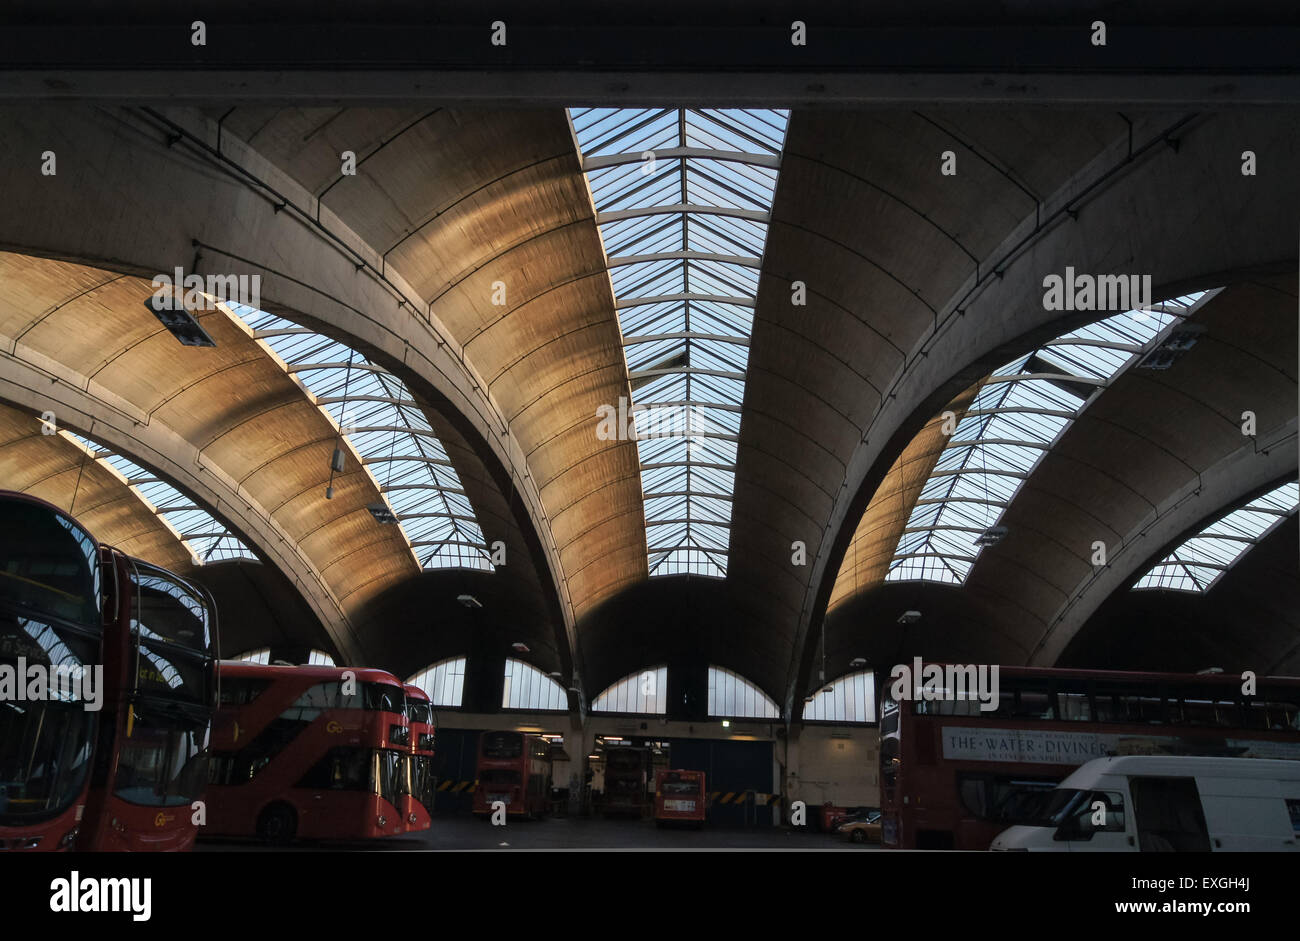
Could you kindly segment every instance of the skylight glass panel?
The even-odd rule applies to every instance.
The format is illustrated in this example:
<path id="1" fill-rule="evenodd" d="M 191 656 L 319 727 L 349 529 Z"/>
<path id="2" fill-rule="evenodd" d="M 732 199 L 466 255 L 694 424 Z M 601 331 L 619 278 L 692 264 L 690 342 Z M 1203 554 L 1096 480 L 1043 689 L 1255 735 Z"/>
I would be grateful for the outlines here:
<path id="1" fill-rule="evenodd" d="M 886 581 L 921 580 L 962 584 L 984 545 L 994 544 L 1003 535 L 998 523 L 1025 480 L 1074 419 L 1110 382 L 1218 291 L 1188 294 L 1143 310 L 1131 310 L 1088 324 L 1047 342 L 1032 353 L 1015 358 L 990 375 L 955 428 L 912 509 L 886 575 Z"/>
<path id="2" fill-rule="evenodd" d="M 868 723 L 876 721 L 874 675 L 871 671 L 862 671 L 843 676 L 828 684 L 829 693 L 824 687 L 805 701 L 803 715 L 804 721 L 824 721 L 854 723 Z"/>
<path id="3" fill-rule="evenodd" d="M 609 712 L 643 714 L 666 714 L 667 684 L 667 666 L 660 666 L 631 674 L 612 685 L 595 698 L 591 706 L 591 712 Z"/>
<path id="4" fill-rule="evenodd" d="M 1201 532 L 1187 540 L 1157 564 L 1134 585 L 1134 589 L 1167 589 L 1194 592 L 1208 591 L 1228 569 L 1241 560 L 1251 548 L 1296 510 L 1300 495 L 1300 484 L 1288 482 L 1253 500 L 1216 521 Z"/>
<path id="5" fill-rule="evenodd" d="M 168 482 L 123 456 L 88 438 L 64 430 L 60 433 L 81 447 L 94 459 L 112 468 L 143 503 L 177 535 L 196 565 L 231 559 L 257 560 L 251 549 L 222 523 Z"/>
<path id="6" fill-rule="evenodd" d="M 423 569 L 464 568 L 493 571 L 483 534 L 450 459 L 419 405 L 401 380 L 363 358 L 350 347 L 279 317 L 244 305 L 231 304 L 229 308 L 254 331 L 254 336 L 281 359 L 287 368 L 332 416 L 380 490 Z"/>
<path id="7" fill-rule="evenodd" d="M 781 714 L 775 702 L 751 682 L 729 670 L 710 666 L 708 672 L 708 716 L 720 717 L 777 719 Z"/>
<path id="8" fill-rule="evenodd" d="M 467 661 L 466 657 L 454 657 L 433 664 L 405 681 L 422 689 L 430 698 L 433 705 L 456 708 L 461 706 L 463 700 L 464 678 Z"/>
<path id="9" fill-rule="evenodd" d="M 567 710 L 567 693 L 562 686 L 550 677 L 531 665 L 514 659 L 506 659 L 504 670 L 502 709 Z"/>
<path id="10" fill-rule="evenodd" d="M 788 113 L 774 109 L 570 109 L 597 213 L 618 310 L 632 392 L 646 509 L 648 566 L 651 576 L 683 573 L 725 577 L 730 535 L 730 504 L 754 302 Z M 676 499 L 706 494 L 711 500 Z"/>

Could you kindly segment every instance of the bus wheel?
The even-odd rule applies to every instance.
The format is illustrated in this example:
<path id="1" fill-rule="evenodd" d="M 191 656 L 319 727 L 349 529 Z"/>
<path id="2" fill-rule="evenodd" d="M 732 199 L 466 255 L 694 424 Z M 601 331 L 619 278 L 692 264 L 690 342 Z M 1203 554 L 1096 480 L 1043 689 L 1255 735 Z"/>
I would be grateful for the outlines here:
<path id="1" fill-rule="evenodd" d="M 281 845 L 289 843 L 295 837 L 297 821 L 295 811 L 286 804 L 278 803 L 266 807 L 259 817 L 257 829 L 259 836 L 267 843 Z"/>

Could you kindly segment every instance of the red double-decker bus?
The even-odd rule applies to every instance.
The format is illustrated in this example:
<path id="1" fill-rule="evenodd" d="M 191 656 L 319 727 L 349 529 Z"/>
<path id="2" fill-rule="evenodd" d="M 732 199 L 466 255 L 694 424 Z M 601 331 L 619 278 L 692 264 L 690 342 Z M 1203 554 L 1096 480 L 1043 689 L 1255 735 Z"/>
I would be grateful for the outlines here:
<path id="1" fill-rule="evenodd" d="M 704 772 L 689 770 L 659 770 L 656 774 L 654 813 L 656 825 L 671 823 L 693 823 L 698 827 L 703 825 L 706 817 L 707 801 Z"/>
<path id="2" fill-rule="evenodd" d="M 98 544 L 85 528 L 53 505 L 21 494 L 0 491 L 0 670 L 0 847 L 13 850 L 183 850 L 192 846 L 195 835 L 193 803 L 203 796 L 207 739 L 215 695 L 214 672 L 216 637 L 212 602 L 200 589 L 165 571 Z M 94 694 L 73 697 L 61 683 L 58 694 L 32 698 L 26 682 L 32 668 L 47 676 L 89 676 Z"/>
<path id="3" fill-rule="evenodd" d="M 410 741 L 403 683 L 389 673 L 374 669 L 315 666 L 285 666 L 223 661 L 219 665 L 220 703 L 214 725 L 204 835 L 255 836 L 279 844 L 296 838 L 325 839 L 376 838 L 405 832 L 401 803 Z"/>
<path id="4" fill-rule="evenodd" d="M 1261 677 L 1254 695 L 1242 695 L 1242 677 L 1222 674 L 1169 674 L 1001 667 L 996 708 L 984 711 L 974 694 L 959 699 L 946 692 L 929 700 L 912 692 L 895 699 L 892 684 L 885 685 L 880 716 L 882 845 L 899 848 L 986 849 L 998 833 L 1035 812 L 1043 790 L 1052 788 L 1076 768 L 1094 758 L 1128 753 L 1300 759 L 1300 679 Z"/>
<path id="5" fill-rule="evenodd" d="M 649 748 L 633 746 L 612 746 L 604 749 L 605 767 L 604 781 L 605 787 L 602 808 L 604 815 L 627 815 L 644 817 L 650 805 L 649 788 L 650 780 L 651 754 Z"/>
<path id="6" fill-rule="evenodd" d="M 436 790 L 433 762 L 435 755 L 435 739 L 436 731 L 431 700 L 422 688 L 413 684 L 405 684 L 406 711 L 410 732 L 410 753 L 407 758 L 407 792 L 404 796 L 403 809 L 408 831 L 428 830 L 431 826 L 431 818 Z"/>
<path id="7" fill-rule="evenodd" d="M 107 693 L 94 769 L 79 848 L 92 850 L 166 851 L 191 849 L 197 836 L 196 814 L 207 784 L 209 735 L 216 696 L 216 636 L 211 599 L 204 590 L 166 570 L 112 551 L 118 585 L 125 587 L 125 610 L 129 617 L 130 630 L 113 630 L 105 635 Z"/>
<path id="8" fill-rule="evenodd" d="M 552 767 L 549 743 L 538 735 L 511 731 L 485 731 L 480 736 L 472 812 L 482 815 L 492 814 L 492 803 L 499 801 L 504 803 L 507 814 L 532 818 L 540 817 L 547 809 L 551 788 Z"/>

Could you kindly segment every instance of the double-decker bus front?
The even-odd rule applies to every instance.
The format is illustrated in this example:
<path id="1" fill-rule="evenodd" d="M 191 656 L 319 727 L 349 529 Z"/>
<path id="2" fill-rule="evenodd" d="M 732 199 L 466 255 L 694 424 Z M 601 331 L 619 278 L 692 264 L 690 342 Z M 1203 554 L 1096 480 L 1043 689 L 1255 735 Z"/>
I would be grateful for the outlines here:
<path id="1" fill-rule="evenodd" d="M 84 528 L 50 504 L 15 493 L 0 491 L 0 646 L 0 848 L 8 850 L 67 850 L 75 848 L 87 795 L 104 688 L 102 587 L 98 545 Z M 74 678 L 92 681 L 98 689 L 81 686 L 82 696 L 66 695 Z M 38 676 L 66 678 L 55 685 L 35 682 Z"/>
<path id="2" fill-rule="evenodd" d="M 1001 667 L 998 699 L 909 696 L 895 700 L 890 689 L 882 696 L 879 749 L 883 846 L 904 848 L 985 849 L 1007 827 L 1035 817 L 1049 790 L 1088 760 L 1108 755 L 1157 754 L 1300 759 L 1300 680 L 1260 677 L 1257 695 L 1242 696 L 1240 678 L 1223 675 L 1160 674 Z"/>
<path id="3" fill-rule="evenodd" d="M 122 662 L 117 690 L 104 714 L 105 734 L 111 722 L 115 746 L 109 759 L 97 761 L 80 848 L 97 850 L 164 851 L 191 849 L 204 811 L 199 802 L 206 788 L 209 735 L 216 696 L 214 606 L 209 596 L 199 588 L 167 570 L 113 552 L 118 584 L 124 585 L 130 631 L 110 632 L 107 643 L 118 647 L 108 663 Z"/>
<path id="4" fill-rule="evenodd" d="M 647 748 L 627 746 L 616 746 L 605 749 L 605 787 L 603 809 L 604 814 L 621 814 L 643 816 L 647 810 L 650 754 Z"/>
<path id="5" fill-rule="evenodd" d="M 220 702 L 213 730 L 213 744 L 206 798 L 208 819 L 203 835 L 252 836 L 279 843 L 295 839 L 367 839 L 404 833 L 401 802 L 410 743 L 403 684 L 385 671 L 357 668 L 305 666 L 270 666 L 224 661 L 219 664 Z"/>
<path id="6" fill-rule="evenodd" d="M 427 694 L 417 685 L 406 684 L 405 688 L 410 740 L 410 753 L 407 757 L 406 793 L 403 798 L 403 809 L 407 832 L 428 830 L 431 826 L 431 817 L 436 790 L 433 765 L 436 731 L 431 702 Z"/>
<path id="7" fill-rule="evenodd" d="M 689 770 L 659 770 L 656 774 L 654 817 L 657 825 L 668 823 L 691 823 L 697 826 L 703 825 L 706 816 L 707 804 L 704 772 Z"/>
<path id="8" fill-rule="evenodd" d="M 551 766 L 549 745 L 540 736 L 513 731 L 489 731 L 481 733 L 472 812 L 482 815 L 491 814 L 493 802 L 502 801 L 508 815 L 536 817 L 545 812 L 551 789 Z"/>

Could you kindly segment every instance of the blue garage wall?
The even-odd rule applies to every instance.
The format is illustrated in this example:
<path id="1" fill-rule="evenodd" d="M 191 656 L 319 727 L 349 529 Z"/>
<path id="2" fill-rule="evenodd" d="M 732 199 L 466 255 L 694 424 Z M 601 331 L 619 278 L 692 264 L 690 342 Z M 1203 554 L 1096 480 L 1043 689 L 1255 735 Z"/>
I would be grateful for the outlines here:
<path id="1" fill-rule="evenodd" d="M 461 781 L 473 781 L 475 776 L 479 731 L 438 728 L 435 755 L 433 764 L 439 787 L 446 781 L 452 781 L 452 789 Z M 434 811 L 440 813 L 471 812 L 472 793 L 467 789 L 455 794 L 452 790 L 438 792 L 435 800 Z"/>
<path id="2" fill-rule="evenodd" d="M 704 771 L 708 793 L 752 791 L 763 795 L 775 792 L 773 776 L 773 742 L 720 741 L 693 739 L 670 739 L 672 768 Z M 707 824 L 721 826 L 772 826 L 772 812 L 767 806 L 754 807 L 752 795 L 745 804 L 725 804 L 715 801 L 709 806 Z"/>

